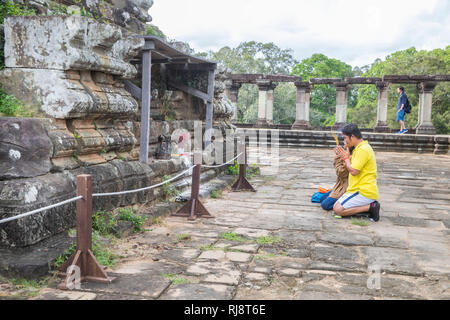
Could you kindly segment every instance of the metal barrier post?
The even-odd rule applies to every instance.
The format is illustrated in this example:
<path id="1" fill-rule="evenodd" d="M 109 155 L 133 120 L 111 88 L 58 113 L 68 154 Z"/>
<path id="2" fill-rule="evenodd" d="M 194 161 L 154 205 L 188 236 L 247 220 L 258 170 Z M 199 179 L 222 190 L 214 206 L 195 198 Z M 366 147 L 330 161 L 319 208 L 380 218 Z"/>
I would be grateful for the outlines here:
<path id="1" fill-rule="evenodd" d="M 199 217 L 206 218 L 214 218 L 203 205 L 198 198 L 199 196 L 200 180 L 202 153 L 194 153 L 194 164 L 197 164 L 193 169 L 192 181 L 191 192 L 191 199 L 180 209 L 174 214 L 171 216 L 188 217 L 189 222 L 195 220 Z"/>
<path id="2" fill-rule="evenodd" d="M 77 229 L 77 251 L 59 268 L 60 274 L 66 280 L 57 287 L 66 290 L 70 288 L 70 282 L 72 278 L 72 270 L 76 268 L 80 270 L 80 277 L 79 282 L 91 281 L 103 283 L 110 283 L 117 278 L 108 277 L 102 266 L 98 262 L 92 252 L 92 175 L 79 175 L 77 178 L 77 195 L 84 197 L 76 201 Z"/>
<path id="3" fill-rule="evenodd" d="M 247 160 L 247 151 L 245 139 L 245 135 L 241 137 L 241 142 L 239 146 L 239 152 L 243 154 L 241 156 L 239 159 L 239 177 L 232 187 L 233 191 L 235 192 L 239 191 L 244 190 L 255 192 L 257 192 L 256 191 L 249 182 L 246 177 L 246 170 L 248 165 Z"/>

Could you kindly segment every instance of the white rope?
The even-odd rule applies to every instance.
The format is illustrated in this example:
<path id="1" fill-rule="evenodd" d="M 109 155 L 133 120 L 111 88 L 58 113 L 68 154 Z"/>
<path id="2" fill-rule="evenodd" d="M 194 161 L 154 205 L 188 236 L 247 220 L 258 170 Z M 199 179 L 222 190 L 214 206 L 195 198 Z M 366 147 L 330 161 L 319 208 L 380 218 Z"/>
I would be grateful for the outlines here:
<path id="1" fill-rule="evenodd" d="M 201 167 L 210 168 L 218 168 L 226 165 L 232 162 L 241 156 L 244 153 L 240 153 L 240 154 L 226 163 L 222 164 L 223 165 L 209 166 L 203 166 Z"/>
<path id="2" fill-rule="evenodd" d="M 66 200 L 62 202 L 52 205 L 39 209 L 35 210 L 22 214 L 12 217 L 1 220 L 0 219 L 0 224 L 8 222 L 15 220 L 32 215 L 43 211 L 47 210 L 67 204 L 78 200 L 83 198 L 83 196 L 79 196 L 74 198 Z"/>
<path id="3" fill-rule="evenodd" d="M 126 194 L 135 193 L 152 189 L 166 184 L 178 178 L 188 172 L 195 167 L 195 165 L 174 177 L 168 180 L 152 186 L 139 189 L 126 191 L 110 193 L 94 194 L 93 193 L 92 197 L 100 197 L 113 196 Z"/>
<path id="4" fill-rule="evenodd" d="M 101 197 L 121 195 L 126 194 L 135 193 L 152 189 L 169 183 L 175 180 L 181 176 L 188 172 L 195 167 L 195 165 L 168 180 L 152 186 L 139 189 L 119 192 L 112 193 L 92 194 L 92 197 Z M 66 200 L 62 202 L 52 205 L 35 210 L 22 214 L 12 217 L 0 220 L 0 224 L 12 221 L 45 211 L 54 208 L 76 201 L 83 198 L 83 196 L 79 196 L 74 198 Z M 237 156 L 226 163 L 221 165 L 213 166 L 202 166 L 208 168 L 216 168 L 224 166 L 232 162 L 242 155 L 242 153 Z"/>

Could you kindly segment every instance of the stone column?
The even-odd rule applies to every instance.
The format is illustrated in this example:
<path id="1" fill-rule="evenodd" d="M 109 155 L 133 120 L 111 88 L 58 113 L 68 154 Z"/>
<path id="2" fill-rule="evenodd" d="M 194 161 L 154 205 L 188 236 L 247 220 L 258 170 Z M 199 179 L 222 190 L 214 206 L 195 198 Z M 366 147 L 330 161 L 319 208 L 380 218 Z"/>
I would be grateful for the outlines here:
<path id="1" fill-rule="evenodd" d="M 391 83 L 382 81 L 380 82 L 376 82 L 376 87 L 378 91 L 378 95 L 377 118 L 377 122 L 374 128 L 374 132 L 390 132 L 390 128 L 389 128 L 387 120 L 388 106 L 388 91 Z"/>
<path id="2" fill-rule="evenodd" d="M 310 105 L 310 93 L 312 87 L 309 82 L 294 82 L 297 88 L 296 105 L 296 120 L 291 129 L 294 130 L 311 130 L 309 113 Z"/>
<path id="3" fill-rule="evenodd" d="M 416 129 L 416 134 L 427 134 L 432 135 L 436 134 L 436 130 L 432 122 L 432 104 L 433 92 L 438 82 L 432 81 L 424 82 L 418 84 L 419 94 L 419 116 L 418 125 Z"/>
<path id="4" fill-rule="evenodd" d="M 258 85 L 259 91 L 259 100 L 258 119 L 255 125 L 255 127 L 260 128 L 265 128 L 269 127 L 269 124 L 267 120 L 267 101 L 268 91 L 269 91 L 272 84 L 270 80 L 257 80 L 256 83 Z"/>
<path id="5" fill-rule="evenodd" d="M 347 124 L 347 113 L 348 97 L 348 93 L 352 86 L 346 82 L 342 82 L 340 83 L 334 83 L 336 90 L 336 119 L 335 123 L 332 128 L 333 130 L 337 130 L 341 128 Z"/>
<path id="6" fill-rule="evenodd" d="M 276 87 L 276 85 L 274 84 L 272 84 L 267 92 L 267 96 L 266 113 L 266 118 L 269 125 L 274 125 L 273 117 L 273 113 L 274 95 L 274 91 Z"/>
<path id="7" fill-rule="evenodd" d="M 238 118 L 237 116 L 238 112 L 238 98 L 239 90 L 243 84 L 232 81 L 231 83 L 227 84 L 226 93 L 229 98 L 233 104 L 235 108 L 232 118 L 231 117 L 232 122 L 236 122 Z"/>
<path id="8" fill-rule="evenodd" d="M 418 121 L 417 125 L 415 127 L 416 131 L 420 125 L 423 118 L 423 106 L 424 96 L 420 82 L 418 85 L 417 83 L 417 88 L 419 96 Z"/>

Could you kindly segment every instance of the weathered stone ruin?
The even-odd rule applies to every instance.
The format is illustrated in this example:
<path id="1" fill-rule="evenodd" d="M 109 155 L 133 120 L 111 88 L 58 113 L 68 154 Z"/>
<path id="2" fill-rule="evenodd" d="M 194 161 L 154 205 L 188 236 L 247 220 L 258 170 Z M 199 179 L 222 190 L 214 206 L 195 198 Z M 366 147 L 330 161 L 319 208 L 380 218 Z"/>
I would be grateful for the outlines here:
<path id="1" fill-rule="evenodd" d="M 175 157 L 170 160 L 157 161 L 154 156 L 160 134 L 169 136 L 179 128 L 193 133 L 195 121 L 205 121 L 205 105 L 202 100 L 168 86 L 160 66 L 155 65 L 152 70 L 152 94 L 150 136 L 150 160 L 148 164 L 139 162 L 141 102 L 125 89 L 124 81 L 128 80 L 140 86 L 141 66 L 132 64 L 140 55 L 144 44 L 144 39 L 131 33 L 134 28 L 127 34 L 119 25 L 101 23 L 85 16 L 56 16 L 8 17 L 4 24 L 6 68 L 0 72 L 0 82 L 5 90 L 22 100 L 34 114 L 35 118 L 0 118 L 0 219 L 13 216 L 76 196 L 76 176 L 80 174 L 92 174 L 94 182 L 94 192 L 99 193 L 137 189 L 161 182 L 163 176 L 174 174 L 190 167 L 190 157 Z M 0 225 L 0 245 L 10 247 L 26 247 L 67 230 L 75 225 L 75 202 L 33 216 Z M 225 94 L 225 72 L 217 71 L 214 95 L 214 128 L 224 133 L 235 128 L 229 123 L 234 107 Z M 145 203 L 150 204 L 158 200 L 162 190 L 155 190 L 108 198 L 100 198 L 94 202 L 94 210 L 112 210 L 118 207 Z M 126 1 L 127 5 L 110 16 L 116 19 L 120 11 L 126 27 L 134 19 L 147 22 L 150 17 L 129 8 L 133 4 L 146 11 L 153 1 Z M 180 79 L 202 90 L 206 81 L 201 73 L 180 74 Z M 86 1 L 90 8 L 100 7 L 104 1 Z M 217 175 L 220 171 L 212 169 L 205 177 Z M 136 13 L 135 18 L 125 19 L 130 10 Z M 112 4 L 118 1 L 107 1 Z"/>
<path id="2" fill-rule="evenodd" d="M 34 10 L 39 15 L 52 15 L 56 14 L 83 15 L 88 16 L 105 23 L 112 24 L 122 27 L 122 31 L 128 31 L 132 33 L 140 34 L 145 31 L 147 22 L 151 22 L 152 18 L 149 14 L 149 10 L 153 5 L 153 0 L 15 0 L 15 2 L 23 3 Z"/>

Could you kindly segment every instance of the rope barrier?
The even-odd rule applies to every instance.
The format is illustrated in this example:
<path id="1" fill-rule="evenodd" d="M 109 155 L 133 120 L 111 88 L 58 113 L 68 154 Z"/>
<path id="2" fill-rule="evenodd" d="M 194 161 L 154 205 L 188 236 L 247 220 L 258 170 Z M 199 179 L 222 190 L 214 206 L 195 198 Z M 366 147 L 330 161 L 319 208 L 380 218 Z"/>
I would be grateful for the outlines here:
<path id="1" fill-rule="evenodd" d="M 83 198 L 83 196 L 77 196 L 79 197 L 72 198 L 56 204 L 45 207 L 35 210 L 22 214 L 12 217 L 1 220 L 0 219 L 0 224 L 8 222 L 32 215 L 47 210 L 64 205 L 78 200 Z"/>
<path id="2" fill-rule="evenodd" d="M 244 153 L 240 153 L 240 154 L 226 163 L 225 163 L 221 165 L 212 166 L 208 166 L 202 165 L 202 167 L 207 168 L 218 168 L 229 164 L 241 156 Z"/>
<path id="3" fill-rule="evenodd" d="M 110 193 L 92 194 L 92 197 L 99 197 L 114 196 L 126 194 L 135 193 L 152 189 L 166 184 L 178 178 L 188 172 L 196 166 L 193 166 L 188 169 L 168 180 L 152 186 L 139 189 L 126 191 Z"/>
<path id="4" fill-rule="evenodd" d="M 92 194 L 92 197 L 99 197 L 114 196 L 135 193 L 152 189 L 164 185 L 173 181 L 185 174 L 191 170 L 195 167 L 195 165 L 168 180 L 155 185 L 139 189 L 126 191 L 110 193 L 104 193 Z M 77 197 L 63 201 L 59 203 L 38 209 L 25 213 L 12 217 L 0 220 L 0 224 L 1 224 L 16 220 L 54 208 L 76 201 L 83 198 L 83 196 L 77 196 Z M 205 168 L 218 168 L 227 165 L 231 163 L 242 155 L 244 153 L 241 153 L 226 163 L 220 165 L 210 166 L 202 166 Z"/>

